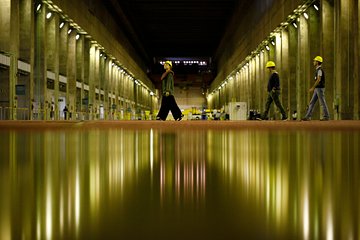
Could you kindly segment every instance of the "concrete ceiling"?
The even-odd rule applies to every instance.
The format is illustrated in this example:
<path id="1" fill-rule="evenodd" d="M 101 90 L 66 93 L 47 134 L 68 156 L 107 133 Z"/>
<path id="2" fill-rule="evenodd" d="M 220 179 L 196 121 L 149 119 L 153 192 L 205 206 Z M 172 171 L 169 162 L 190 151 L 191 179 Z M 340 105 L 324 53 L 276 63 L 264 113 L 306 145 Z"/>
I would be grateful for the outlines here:
<path id="1" fill-rule="evenodd" d="M 151 61 L 156 58 L 167 57 L 206 57 L 210 58 L 213 57 L 224 33 L 227 25 L 239 1 L 235 0 L 106 0 L 106 5 L 109 11 L 118 22 L 123 31 L 125 32 L 141 56 Z"/>

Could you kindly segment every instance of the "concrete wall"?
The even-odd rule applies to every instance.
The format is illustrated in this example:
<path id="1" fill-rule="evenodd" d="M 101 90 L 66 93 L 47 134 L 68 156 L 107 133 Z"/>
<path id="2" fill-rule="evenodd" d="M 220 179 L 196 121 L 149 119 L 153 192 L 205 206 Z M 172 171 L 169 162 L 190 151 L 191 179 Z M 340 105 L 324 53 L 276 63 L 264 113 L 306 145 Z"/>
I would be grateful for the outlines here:
<path id="1" fill-rule="evenodd" d="M 202 109 L 205 105 L 206 107 L 206 100 L 205 96 L 201 93 L 201 89 L 197 88 L 193 88 L 191 87 L 187 89 L 182 89 L 177 87 L 176 86 L 174 90 L 174 94 L 177 103 L 181 109 L 190 109 L 194 107 L 200 109 Z"/>
<path id="2" fill-rule="evenodd" d="M 249 8 L 248 14 L 243 21 L 239 20 L 244 16 L 235 16 L 229 26 L 218 51 L 217 58 L 219 72 L 209 91 L 208 101 L 209 107 L 220 108 L 229 102 L 228 94 L 232 93 L 232 99 L 239 101 L 246 101 L 250 109 L 256 109 L 263 110 L 265 104 L 266 88 L 268 77 L 265 65 L 268 60 L 272 60 L 276 62 L 281 81 L 281 97 L 284 107 L 290 116 L 296 109 L 299 118 L 303 117 L 312 94 L 308 90 L 313 84 L 313 58 L 318 55 L 323 56 L 324 60 L 323 68 L 326 74 L 326 98 L 332 119 L 359 119 L 359 13 L 360 3 L 356 0 L 327 0 L 310 2 L 306 1 L 261 1 L 264 5 L 259 7 L 259 1 L 255 1 Z M 319 119 L 322 113 L 317 106 L 312 118 Z M 272 109 L 270 116 L 278 120 L 279 116 L 277 109 Z M 236 86 L 235 96 L 233 96 L 234 89 L 227 86 Z M 228 83 L 225 87 L 218 89 L 224 82 Z M 314 9 L 314 3 L 318 6 L 319 10 Z M 304 16 L 303 12 L 307 13 L 308 19 Z M 285 25 L 279 25 L 286 22 L 291 24 Z M 269 39 L 274 39 L 274 46 Z M 292 21 L 297 25 L 293 26 Z M 270 49 L 266 49 L 266 44 Z"/>
<path id="3" fill-rule="evenodd" d="M 0 113 L 3 119 L 50 119 L 50 109 L 53 104 L 55 108 L 55 115 L 51 119 L 63 119 L 62 109 L 66 103 L 70 111 L 86 115 L 86 118 L 95 119 L 101 118 L 114 119 L 114 115 L 126 112 L 126 118 L 135 117 L 135 113 L 147 110 L 152 111 L 158 107 L 158 100 L 156 96 L 150 96 L 151 92 L 156 92 L 153 84 L 146 75 L 143 63 L 131 45 L 118 28 L 116 23 L 100 1 L 94 1 L 89 5 L 87 0 L 77 1 L 62 0 L 58 1 L 12 0 L 0 0 L 0 45 L 1 57 L 9 57 L 9 64 L 1 64 L 0 80 Z M 20 96 L 16 94 L 15 89 L 18 84 L 25 85 L 27 94 Z M 18 59 L 31 67 L 27 72 L 23 72 L 18 66 Z M 100 117 L 99 109 L 105 109 L 105 115 Z M 19 117 L 20 111 L 26 111 L 26 117 Z M 42 3 L 41 8 L 37 11 L 38 3 Z M 137 85 L 135 79 L 142 84 Z M 79 119 L 84 117 L 77 115 Z M 6 111 L 6 116 L 2 113 Z"/>

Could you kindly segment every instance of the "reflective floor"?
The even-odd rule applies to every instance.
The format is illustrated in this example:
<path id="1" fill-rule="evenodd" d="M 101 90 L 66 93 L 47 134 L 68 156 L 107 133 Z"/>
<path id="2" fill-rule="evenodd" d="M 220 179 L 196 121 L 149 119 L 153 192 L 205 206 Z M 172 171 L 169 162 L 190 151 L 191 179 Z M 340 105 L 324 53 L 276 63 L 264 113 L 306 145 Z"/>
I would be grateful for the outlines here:
<path id="1" fill-rule="evenodd" d="M 127 130 L 119 128 L 94 129 L 57 131 L 51 130 L 22 131 L 0 130 L 0 239 L 244 239 L 360 239 L 360 192 L 359 131 L 272 131 L 249 129 L 231 130 L 227 129 L 221 130 L 162 131 L 158 129 Z"/>

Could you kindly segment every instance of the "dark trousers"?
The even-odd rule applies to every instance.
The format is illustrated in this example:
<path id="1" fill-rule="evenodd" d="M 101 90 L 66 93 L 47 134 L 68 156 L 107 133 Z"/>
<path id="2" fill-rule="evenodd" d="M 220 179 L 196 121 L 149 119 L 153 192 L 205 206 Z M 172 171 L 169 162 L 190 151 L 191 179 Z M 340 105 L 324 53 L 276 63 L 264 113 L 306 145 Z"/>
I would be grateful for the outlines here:
<path id="1" fill-rule="evenodd" d="M 162 98 L 161 107 L 157 116 L 157 118 L 161 118 L 160 119 L 165 121 L 168 115 L 169 111 L 171 111 L 173 116 L 175 120 L 181 117 L 182 114 L 181 111 L 178 106 L 173 95 L 165 96 L 163 94 Z"/>
<path id="2" fill-rule="evenodd" d="M 287 118 L 286 113 L 279 99 L 280 92 L 279 90 L 275 90 L 268 93 L 268 97 L 266 103 L 265 110 L 262 117 L 263 119 L 267 118 L 268 113 L 272 102 L 274 101 L 276 105 L 279 109 L 281 113 L 283 118 Z"/>

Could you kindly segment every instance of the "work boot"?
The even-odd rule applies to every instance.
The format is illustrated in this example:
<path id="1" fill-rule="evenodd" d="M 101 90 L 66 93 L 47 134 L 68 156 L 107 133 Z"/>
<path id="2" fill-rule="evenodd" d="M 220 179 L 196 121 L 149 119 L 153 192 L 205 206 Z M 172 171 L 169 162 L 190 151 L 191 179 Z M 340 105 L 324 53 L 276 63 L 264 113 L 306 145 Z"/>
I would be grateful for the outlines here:
<path id="1" fill-rule="evenodd" d="M 181 121 L 184 116 L 182 113 L 181 116 L 174 121 Z"/>

